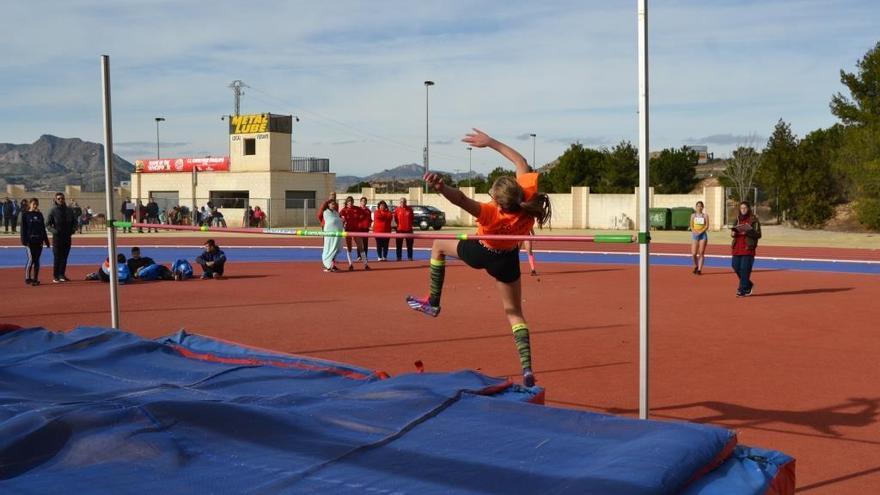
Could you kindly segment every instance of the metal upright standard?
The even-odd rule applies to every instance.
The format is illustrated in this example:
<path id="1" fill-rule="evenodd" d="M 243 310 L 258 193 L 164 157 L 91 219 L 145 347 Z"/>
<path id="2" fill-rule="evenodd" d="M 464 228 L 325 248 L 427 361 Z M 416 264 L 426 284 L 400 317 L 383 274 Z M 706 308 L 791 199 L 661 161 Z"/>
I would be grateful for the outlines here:
<path id="1" fill-rule="evenodd" d="M 425 87 L 426 91 L 425 96 L 426 94 L 426 138 L 424 150 L 424 172 L 426 173 L 430 170 L 429 161 L 429 96 L 428 89 L 435 84 L 434 82 L 429 80 L 424 82 Z M 425 182 L 424 189 L 426 195 L 428 191 L 428 186 Z"/>
<path id="2" fill-rule="evenodd" d="M 649 201 L 649 127 L 648 34 L 648 13 L 647 0 L 638 0 L 638 66 L 639 116 L 639 223 L 638 240 L 640 249 L 639 278 L 639 340 L 640 344 L 639 385 L 639 419 L 648 419 L 649 415 L 649 257 L 650 250 Z"/>
<path id="3" fill-rule="evenodd" d="M 113 151 L 112 126 L 109 56 L 102 55 L 101 60 L 103 103 L 104 151 L 105 181 L 107 219 L 106 225 L 107 231 L 110 286 L 111 327 L 119 330 L 118 279 L 118 272 L 116 268 L 116 230 L 114 223 L 115 208 L 113 204 L 113 184 L 112 165 Z"/>

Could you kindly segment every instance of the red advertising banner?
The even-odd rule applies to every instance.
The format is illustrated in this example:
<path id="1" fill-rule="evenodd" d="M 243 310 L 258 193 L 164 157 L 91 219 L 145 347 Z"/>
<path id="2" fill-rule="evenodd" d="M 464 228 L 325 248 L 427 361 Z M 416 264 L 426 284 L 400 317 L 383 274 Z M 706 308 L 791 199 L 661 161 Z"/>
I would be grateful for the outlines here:
<path id="1" fill-rule="evenodd" d="M 136 160 L 135 165 L 135 171 L 142 173 L 163 173 L 186 172 L 192 172 L 194 168 L 199 172 L 225 171 L 229 171 L 230 161 L 229 157 L 212 157 L 208 158 L 184 158 L 154 159 Z"/>

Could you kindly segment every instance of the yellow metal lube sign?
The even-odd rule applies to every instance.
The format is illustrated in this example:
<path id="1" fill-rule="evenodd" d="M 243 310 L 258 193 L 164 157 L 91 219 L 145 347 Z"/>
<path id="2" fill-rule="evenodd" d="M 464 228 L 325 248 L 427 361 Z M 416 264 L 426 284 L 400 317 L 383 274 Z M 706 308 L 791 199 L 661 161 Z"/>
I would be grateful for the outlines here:
<path id="1" fill-rule="evenodd" d="M 236 115 L 230 117 L 230 134 L 240 134 L 263 133 L 269 130 L 269 114 L 253 114 L 251 115 Z"/>

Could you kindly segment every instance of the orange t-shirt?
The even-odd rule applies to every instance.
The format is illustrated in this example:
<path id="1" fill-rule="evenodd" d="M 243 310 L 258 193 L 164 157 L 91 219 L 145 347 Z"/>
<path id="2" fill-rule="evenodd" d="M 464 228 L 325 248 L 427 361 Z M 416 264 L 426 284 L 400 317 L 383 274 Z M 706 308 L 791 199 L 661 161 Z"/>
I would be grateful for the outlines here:
<path id="1" fill-rule="evenodd" d="M 480 214 L 477 220 L 478 224 L 477 235 L 528 235 L 534 227 L 535 218 L 523 212 L 505 212 L 493 201 L 488 203 L 480 203 Z M 537 193 L 538 173 L 528 173 L 518 176 L 516 180 L 524 192 L 524 201 L 528 201 Z M 517 247 L 521 241 L 482 240 L 483 244 L 493 249 L 508 250 Z"/>

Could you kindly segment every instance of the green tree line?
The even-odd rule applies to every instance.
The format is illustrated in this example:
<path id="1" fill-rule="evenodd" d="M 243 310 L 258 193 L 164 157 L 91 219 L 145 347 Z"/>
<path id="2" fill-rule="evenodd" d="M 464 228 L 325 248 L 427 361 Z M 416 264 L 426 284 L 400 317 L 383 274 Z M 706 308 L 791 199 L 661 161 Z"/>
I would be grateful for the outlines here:
<path id="1" fill-rule="evenodd" d="M 848 96 L 838 92 L 830 100 L 830 110 L 841 122 L 828 128 L 814 130 L 801 139 L 792 133 L 790 124 L 781 119 L 777 122 L 762 154 L 756 180 L 757 184 L 777 199 L 770 204 L 782 220 L 798 226 L 810 228 L 820 227 L 834 215 L 834 206 L 852 201 L 858 221 L 872 230 L 880 230 L 880 41 L 856 63 L 856 72 L 840 71 L 840 80 L 849 92 Z"/>

